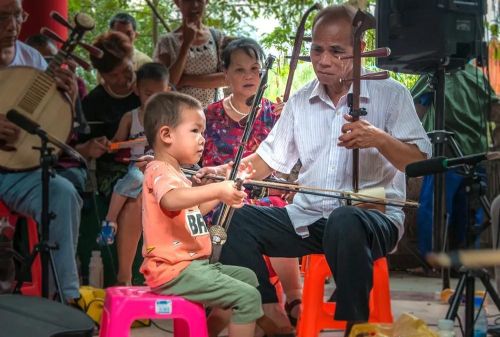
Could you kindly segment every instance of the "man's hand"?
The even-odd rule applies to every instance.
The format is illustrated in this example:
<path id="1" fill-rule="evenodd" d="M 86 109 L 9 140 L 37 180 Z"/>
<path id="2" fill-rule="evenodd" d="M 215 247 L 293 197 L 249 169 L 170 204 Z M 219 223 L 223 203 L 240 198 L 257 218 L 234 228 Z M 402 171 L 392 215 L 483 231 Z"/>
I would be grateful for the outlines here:
<path id="1" fill-rule="evenodd" d="M 54 76 L 57 87 L 68 94 L 73 104 L 76 100 L 78 93 L 78 89 L 75 72 L 76 67 L 76 63 L 74 61 L 68 60 L 65 65 L 57 68 L 54 72 Z"/>
<path id="2" fill-rule="evenodd" d="M 354 122 L 352 120 L 352 116 L 348 115 L 344 115 L 344 117 L 348 122 L 341 127 L 342 135 L 338 138 L 339 140 L 338 146 L 344 147 L 348 149 L 367 148 L 376 147 L 374 148 L 379 148 L 381 142 L 384 138 L 383 136 L 385 133 L 371 124 L 367 121 L 361 119 Z"/>
<path id="3" fill-rule="evenodd" d="M 94 138 L 82 144 L 78 144 L 75 148 L 84 158 L 89 159 L 93 159 L 98 158 L 104 154 L 108 152 L 110 141 L 104 136 L 102 137 Z"/>
<path id="4" fill-rule="evenodd" d="M 236 188 L 234 181 L 227 180 L 222 182 L 217 183 L 217 187 L 219 190 L 219 200 L 228 205 L 235 208 L 241 208 L 244 204 L 244 200 L 247 196 L 245 192 Z"/>
<path id="5" fill-rule="evenodd" d="M 255 171 L 251 162 L 246 163 L 248 164 L 242 163 L 239 165 L 238 170 L 236 177 L 240 179 L 244 180 L 252 178 L 252 177 L 255 172 Z M 228 165 L 226 169 L 226 177 L 229 178 L 229 176 L 233 167 L 234 163 L 231 161 Z"/>
<path id="6" fill-rule="evenodd" d="M 279 96 L 277 97 L 276 98 L 276 104 L 275 102 L 274 107 L 273 114 L 279 116 L 281 113 L 283 109 L 285 104 Z"/>
<path id="7" fill-rule="evenodd" d="M 227 172 L 228 164 L 224 164 L 224 165 L 209 167 L 204 167 L 197 171 L 197 172 L 192 178 L 194 182 L 198 185 L 203 185 L 214 182 L 215 181 L 211 179 L 206 176 L 213 175 L 225 176 L 226 172 Z"/>
<path id="8" fill-rule="evenodd" d="M 0 114 L 0 143 L 12 144 L 13 143 L 17 140 L 20 134 L 20 128 L 16 125 L 7 120 L 6 116 L 2 114 Z"/>

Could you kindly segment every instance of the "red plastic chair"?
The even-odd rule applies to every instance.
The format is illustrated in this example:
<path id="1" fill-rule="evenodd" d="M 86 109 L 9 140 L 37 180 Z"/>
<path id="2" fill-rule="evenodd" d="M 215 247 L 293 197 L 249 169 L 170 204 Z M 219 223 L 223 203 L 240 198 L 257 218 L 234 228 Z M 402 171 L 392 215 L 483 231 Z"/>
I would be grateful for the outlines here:
<path id="1" fill-rule="evenodd" d="M 315 255 L 304 256 L 303 260 L 303 265 L 305 270 L 304 279 L 302 301 L 302 311 L 298 322 L 297 337 L 317 337 L 322 329 L 345 329 L 346 321 L 337 321 L 333 319 L 335 311 L 336 303 L 332 302 L 324 303 L 324 287 L 325 279 L 332 275 L 324 255 Z M 373 287 L 370 296 L 370 304 L 369 322 L 380 323 L 393 323 L 390 299 L 389 272 L 386 258 L 380 258 L 374 262 L 373 275 Z"/>
<path id="2" fill-rule="evenodd" d="M 41 264 L 40 257 L 38 254 L 31 267 L 31 282 L 25 282 L 21 288 L 22 295 L 37 296 L 41 297 Z M 31 218 L 26 217 L 27 225 L 28 242 L 29 252 L 32 252 L 35 246 L 39 242 L 38 233 L 38 227 L 36 222 Z M 4 218 L 15 228 L 20 215 L 12 212 L 0 201 L 0 218 Z"/>

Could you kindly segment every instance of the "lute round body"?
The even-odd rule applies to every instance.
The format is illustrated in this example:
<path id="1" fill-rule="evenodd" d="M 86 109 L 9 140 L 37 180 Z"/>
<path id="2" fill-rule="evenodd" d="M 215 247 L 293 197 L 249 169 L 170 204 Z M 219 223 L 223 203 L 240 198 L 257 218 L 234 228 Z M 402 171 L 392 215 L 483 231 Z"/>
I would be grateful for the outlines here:
<path id="1" fill-rule="evenodd" d="M 48 74 L 34 68 L 21 66 L 14 66 L 0 70 L 0 114 L 6 115 L 12 109 L 39 124 L 41 128 L 49 134 L 64 143 L 69 139 L 73 124 L 73 111 L 69 99 L 58 90 L 54 81 Z M 32 135 L 21 129 L 20 134 L 16 142 L 7 144 L 10 149 L 5 151 L 5 147 L 0 147 L 0 169 L 12 171 L 20 171 L 34 169 L 40 166 L 40 152 L 32 147 L 41 147 L 41 139 L 36 135 Z M 55 148 L 54 154 L 58 154 L 60 150 Z"/>

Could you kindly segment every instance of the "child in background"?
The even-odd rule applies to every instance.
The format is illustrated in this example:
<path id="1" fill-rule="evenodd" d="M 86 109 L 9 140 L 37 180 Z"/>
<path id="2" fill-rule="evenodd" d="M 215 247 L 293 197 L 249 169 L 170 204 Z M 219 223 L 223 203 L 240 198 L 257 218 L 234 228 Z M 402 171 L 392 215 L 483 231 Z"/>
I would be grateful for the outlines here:
<path id="1" fill-rule="evenodd" d="M 195 98 L 179 93 L 160 93 L 151 98 L 146 107 L 144 125 L 147 139 L 154 149 L 155 157 L 146 167 L 143 186 L 143 255 L 144 259 L 141 269 L 147 284 L 156 292 L 164 294 L 181 296 L 189 300 L 202 303 L 213 308 L 208 318 L 209 336 L 217 336 L 229 322 L 229 337 L 254 337 L 255 321 L 263 315 L 260 296 L 256 288 L 258 283 L 255 274 L 249 269 L 241 267 L 223 265 L 219 263 L 209 264 L 208 259 L 211 253 L 211 238 L 202 215 L 215 207 L 221 201 L 233 207 L 242 207 L 246 193 L 235 188 L 234 181 L 226 181 L 194 187 L 181 171 L 181 165 L 193 165 L 199 162 L 204 150 L 205 119 L 201 104 Z M 250 172 L 251 167 L 247 167 L 245 174 Z"/>
<path id="2" fill-rule="evenodd" d="M 146 63 L 138 69 L 136 76 L 136 85 L 135 92 L 139 96 L 141 103 L 141 107 L 126 113 L 121 119 L 119 126 L 112 140 L 114 142 L 144 138 L 144 129 L 143 125 L 144 117 L 144 108 L 149 97 L 156 93 L 169 91 L 169 73 L 164 65 L 157 63 Z M 142 190 L 143 174 L 135 162 L 139 158 L 145 155 L 153 154 L 146 142 L 137 144 L 131 146 L 130 151 L 131 152 L 129 170 L 123 177 L 116 182 L 106 217 L 102 224 L 102 229 L 98 236 L 97 241 L 100 245 L 113 244 L 118 226 L 117 221 L 119 215 L 128 198 L 137 198 Z"/>

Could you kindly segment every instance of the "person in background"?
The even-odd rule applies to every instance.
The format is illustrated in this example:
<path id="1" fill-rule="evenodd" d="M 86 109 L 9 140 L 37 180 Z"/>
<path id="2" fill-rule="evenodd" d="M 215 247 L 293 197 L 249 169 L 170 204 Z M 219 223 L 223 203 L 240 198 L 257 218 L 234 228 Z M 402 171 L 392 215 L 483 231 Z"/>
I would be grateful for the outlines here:
<path id="1" fill-rule="evenodd" d="M 110 19 L 109 24 L 109 32 L 120 32 L 128 37 L 133 47 L 133 53 L 132 58 L 133 66 L 133 70 L 136 71 L 143 65 L 146 63 L 152 62 L 152 59 L 146 54 L 142 52 L 135 47 L 135 42 L 139 34 L 137 30 L 137 23 L 134 17 L 129 14 L 124 12 L 121 12 L 116 14 Z M 98 72 L 97 77 L 98 83 L 102 83 L 103 79 Z"/>
<path id="2" fill-rule="evenodd" d="M 102 50 L 104 54 L 102 58 L 90 57 L 93 66 L 104 79 L 104 83 L 98 85 L 92 89 L 82 102 L 83 109 L 86 119 L 92 124 L 90 136 L 104 136 L 108 139 L 112 139 L 117 131 L 120 121 L 124 114 L 140 106 L 140 100 L 135 91 L 135 73 L 132 60 L 133 48 L 128 37 L 122 33 L 116 32 L 109 32 L 101 35 L 96 38 L 94 45 Z M 100 192 L 109 196 L 114 182 L 126 169 L 122 162 L 115 161 L 115 155 L 105 155 L 97 161 L 98 185 Z M 122 153 L 121 157 L 128 157 L 129 153 Z"/>
<path id="3" fill-rule="evenodd" d="M 463 69 L 448 73 L 445 77 L 445 109 L 444 114 L 446 131 L 453 132 L 453 137 L 464 156 L 488 151 L 487 130 L 487 123 L 490 107 L 494 106 L 497 99 L 483 71 L 471 63 L 467 63 Z M 467 226 L 472 222 L 476 224 L 482 224 L 483 212 L 479 203 L 473 208 L 471 220 L 467 204 L 474 200 L 468 200 L 466 190 L 467 181 L 463 174 L 463 170 L 454 168 L 447 171 L 445 176 L 447 217 L 450 229 L 449 244 L 451 249 L 458 249 L 465 248 L 466 232 L 473 229 Z M 424 176 L 419 201 L 420 205 L 417 212 L 417 231 L 419 252 L 424 256 L 432 250 L 433 195 L 434 179 L 432 175 Z M 411 90 L 417 112 L 422 121 L 425 130 L 429 132 L 434 130 L 435 111 L 433 102 L 434 98 L 434 91 L 431 85 L 431 76 L 423 75 L 417 81 Z M 446 156 L 455 157 L 460 156 L 452 151 L 448 143 L 446 149 Z M 481 176 L 481 180 L 485 183 L 485 168 L 479 167 L 477 173 Z M 419 267 L 408 271 L 415 273 L 431 272 Z M 492 101 L 490 106 L 490 96 Z"/>
<path id="4" fill-rule="evenodd" d="M 51 58 L 56 55 L 58 51 L 56 46 L 50 38 L 45 35 L 41 34 L 35 34 L 26 38 L 25 43 L 39 51 L 41 55 L 45 58 L 49 58 L 50 59 L 45 61 L 50 61 Z"/>
<path id="5" fill-rule="evenodd" d="M 140 97 L 141 106 L 127 113 L 122 117 L 117 132 L 111 141 L 120 142 L 127 140 L 145 139 L 144 126 L 144 110 L 149 97 L 159 92 L 165 92 L 169 90 L 168 71 L 161 63 L 146 63 L 137 70 L 136 81 L 136 94 Z M 120 232 L 118 217 L 128 199 L 140 199 L 142 190 L 143 174 L 138 165 L 144 165 L 135 161 L 146 155 L 153 155 L 151 147 L 145 143 L 133 145 L 130 150 L 130 164 L 124 177 L 118 180 L 115 185 L 106 217 L 102 225 L 102 229 L 97 241 L 101 244 L 113 244 L 116 231 Z M 132 278 L 132 266 L 142 229 L 139 222 L 136 227 L 126 227 L 125 232 L 119 234 L 118 260 L 119 264 L 117 279 L 117 285 L 130 285 Z"/>
<path id="6" fill-rule="evenodd" d="M 104 54 L 102 58 L 90 57 L 92 64 L 104 79 L 104 83 L 97 85 L 85 98 L 82 103 L 85 116 L 91 125 L 91 132 L 89 137 L 105 137 L 111 140 L 116 133 L 122 117 L 128 112 L 140 107 L 140 98 L 135 92 L 135 85 L 136 75 L 134 71 L 132 59 L 133 47 L 128 37 L 120 32 L 108 32 L 96 37 L 94 45 L 102 50 Z M 95 170 L 98 192 L 105 198 L 110 198 L 115 182 L 126 173 L 129 162 L 124 159 L 131 157 L 128 149 L 112 154 L 105 154 L 95 162 Z M 121 228 L 116 239 L 118 253 L 129 246 L 126 242 L 128 238 L 122 237 L 120 233 L 135 233 L 141 224 L 141 203 L 139 199 L 128 198 L 117 218 Z M 130 268 L 118 269 L 118 275 L 129 275 Z M 127 282 L 128 277 L 124 276 L 122 282 Z M 131 251 L 124 254 L 131 254 Z"/>
<path id="7" fill-rule="evenodd" d="M 215 166 L 227 163 L 235 158 L 238 148 L 238 143 L 241 139 L 245 128 L 245 121 L 251 108 L 246 102 L 256 93 L 260 79 L 259 75 L 265 54 L 257 42 L 249 38 L 239 38 L 232 41 L 223 49 L 221 57 L 223 70 L 231 95 L 221 100 L 211 104 L 204 110 L 207 122 L 205 150 L 202 159 L 202 166 Z M 277 300 L 275 292 L 267 293 L 263 297 L 263 308 L 267 315 L 276 316 L 282 326 L 296 325 L 297 318 L 299 314 L 301 294 L 300 276 L 297 258 L 271 258 L 271 265 L 278 275 L 283 286 L 286 296 L 285 308 L 291 322 L 288 322 L 287 318 Z M 276 105 L 264 97 L 261 102 L 261 110 L 259 111 L 253 126 L 251 135 L 245 149 L 244 156 L 253 153 L 261 142 L 265 139 L 278 119 L 282 108 L 282 104 Z M 284 207 L 287 203 L 278 193 L 274 195 L 266 195 L 261 198 L 248 198 L 247 202 L 256 205 L 278 207 Z M 260 195 L 255 190 L 249 193 Z"/>
<path id="8" fill-rule="evenodd" d="M 204 108 L 222 97 L 221 87 L 225 86 L 225 77 L 220 68 L 220 52 L 224 37 L 223 33 L 218 30 L 203 25 L 202 21 L 208 0 L 174 0 L 182 15 L 182 24 L 177 30 L 164 36 L 158 43 L 154 52 L 154 60 L 164 64 L 170 71 L 170 81 L 179 92 L 188 94 L 198 99 Z"/>

